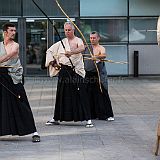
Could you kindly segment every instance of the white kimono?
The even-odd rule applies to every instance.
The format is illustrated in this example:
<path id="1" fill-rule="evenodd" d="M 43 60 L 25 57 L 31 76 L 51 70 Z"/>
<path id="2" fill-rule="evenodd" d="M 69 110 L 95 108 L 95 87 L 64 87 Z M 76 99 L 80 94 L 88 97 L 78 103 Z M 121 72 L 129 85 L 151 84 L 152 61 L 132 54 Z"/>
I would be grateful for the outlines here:
<path id="1" fill-rule="evenodd" d="M 9 74 L 8 72 L 9 76 L 10 75 L 12 79 L 14 84 L 22 83 L 22 80 L 23 68 L 20 61 L 19 57 L 15 58 L 13 58 L 5 62 L 1 63 L 0 62 L 0 66 L 13 66 L 9 68 L 8 69 Z M 2 56 L 6 54 L 7 54 L 4 46 L 3 42 L 0 42 L 0 56 Z"/>
<path id="2" fill-rule="evenodd" d="M 68 66 L 72 66 L 70 61 L 69 58 L 64 55 L 65 51 L 70 51 L 70 48 L 69 43 L 67 38 L 65 38 L 61 41 L 63 41 L 65 48 L 65 50 L 64 49 L 60 41 L 52 45 L 46 52 L 47 53 L 46 56 L 46 61 L 45 66 L 48 67 L 49 67 L 49 73 L 51 77 L 56 75 L 59 71 L 60 70 L 57 70 L 52 66 L 48 64 L 55 59 L 56 59 L 57 63 L 60 64 L 66 65 Z M 85 73 L 84 66 L 83 57 L 81 53 L 73 55 L 72 54 L 70 58 L 75 68 L 75 72 L 84 78 L 85 77 Z M 77 36 L 78 44 L 83 44 L 83 41 L 79 38 Z"/>

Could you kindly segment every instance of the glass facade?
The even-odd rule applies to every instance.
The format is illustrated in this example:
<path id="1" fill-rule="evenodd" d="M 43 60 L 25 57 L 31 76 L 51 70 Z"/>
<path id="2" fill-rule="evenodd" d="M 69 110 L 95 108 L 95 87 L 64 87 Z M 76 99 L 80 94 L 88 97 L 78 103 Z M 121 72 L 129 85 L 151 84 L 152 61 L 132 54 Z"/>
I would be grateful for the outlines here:
<path id="1" fill-rule="evenodd" d="M 41 68 L 42 57 L 45 53 L 46 52 L 47 40 L 47 20 L 43 20 L 39 19 L 41 20 L 27 20 L 26 27 L 26 56 L 27 70 L 27 74 L 31 74 L 36 73 L 40 74 L 43 73 L 40 68 Z"/>
<path id="2" fill-rule="evenodd" d="M 158 0 L 129 0 L 129 16 L 156 16 L 160 15 L 160 1 Z"/>
<path id="3" fill-rule="evenodd" d="M 48 32 L 48 23 L 47 19 L 41 19 L 27 18 L 26 21 L 26 60 L 27 66 L 26 64 L 27 73 L 28 75 L 32 75 L 36 73 L 39 75 L 46 75 L 47 73 L 47 71 L 41 69 L 42 57 L 45 56 L 47 48 L 48 46 L 49 48 L 48 39 L 49 34 L 52 34 L 52 42 L 56 42 L 59 41 L 59 37 L 58 37 L 56 32 L 54 30 L 52 25 L 53 32 Z M 52 20 L 59 33 L 62 38 L 64 37 L 63 25 L 65 20 Z"/>
<path id="4" fill-rule="evenodd" d="M 107 59 L 112 60 L 116 62 L 126 62 L 128 61 L 127 46 L 125 45 L 104 45 L 105 49 L 106 47 L 107 55 Z M 124 64 L 112 63 L 106 63 L 106 67 L 108 75 L 128 75 L 128 64 Z"/>
<path id="5" fill-rule="evenodd" d="M 22 13 L 21 4 L 22 0 L 7 0 L 3 1 L 5 0 L 0 0 L 1 7 L 0 8 L 0 17 L 8 17 L 6 16 L 15 17 L 20 17 Z"/>
<path id="6" fill-rule="evenodd" d="M 160 0 L 100 0 L 58 0 L 64 10 L 74 21 L 79 27 L 89 43 L 89 33 L 92 31 L 97 31 L 100 33 L 101 39 L 100 43 L 105 46 L 107 50 L 108 58 L 114 61 L 128 61 L 129 49 L 128 49 L 130 45 L 153 45 L 157 44 L 156 32 L 157 26 L 157 19 L 160 14 L 159 5 L 160 7 Z M 59 40 L 59 38 L 53 26 L 35 5 L 32 0 L 0 0 L 1 7 L 0 8 L 0 23 L 1 27 L 5 22 L 11 22 L 16 24 L 17 28 L 17 32 L 16 41 L 20 43 L 22 55 L 21 56 L 24 68 L 25 75 L 47 75 L 47 71 L 41 69 L 41 64 L 42 58 L 45 53 L 46 49 Z M 67 20 L 58 7 L 55 1 L 51 0 L 34 0 L 53 22 L 62 38 L 64 37 L 63 24 Z M 106 63 L 107 70 L 109 75 L 128 75 L 129 65 L 127 64 L 123 65 L 111 63 Z M 0 40 L 3 40 L 2 30 L 0 27 Z M 80 36 L 77 31 L 76 30 L 76 35 Z M 24 41 L 21 37 L 24 37 Z"/>
<path id="7" fill-rule="evenodd" d="M 97 0 L 99 1 L 95 0 L 80 0 L 80 15 L 81 17 L 92 16 L 127 16 L 127 0 Z"/>
<path id="8" fill-rule="evenodd" d="M 91 31 L 98 31 L 101 37 L 101 44 L 112 43 L 119 43 L 123 42 L 127 43 L 128 42 L 127 35 L 127 20 L 126 18 L 122 18 L 102 19 L 98 19 L 94 18 L 96 19 L 81 19 L 80 24 L 80 28 L 87 39 L 89 43 L 89 35 Z"/>
<path id="9" fill-rule="evenodd" d="M 158 18 L 150 17 L 149 18 L 145 17 L 141 18 L 143 17 L 137 17 L 135 18 L 130 18 L 129 25 L 129 42 L 132 43 L 157 43 L 157 37 L 156 39 L 157 31 L 156 33 L 157 22 Z"/>
<path id="10" fill-rule="evenodd" d="M 47 16 L 52 17 L 65 17 L 65 15 L 61 12 L 56 3 L 54 0 L 34 0 L 37 4 L 47 15 Z M 61 6 L 66 13 L 71 17 L 78 17 L 79 15 L 79 1 L 77 0 L 60 0 L 58 1 Z M 33 0 L 23 0 L 23 16 L 26 17 L 45 17 L 32 1 Z"/>

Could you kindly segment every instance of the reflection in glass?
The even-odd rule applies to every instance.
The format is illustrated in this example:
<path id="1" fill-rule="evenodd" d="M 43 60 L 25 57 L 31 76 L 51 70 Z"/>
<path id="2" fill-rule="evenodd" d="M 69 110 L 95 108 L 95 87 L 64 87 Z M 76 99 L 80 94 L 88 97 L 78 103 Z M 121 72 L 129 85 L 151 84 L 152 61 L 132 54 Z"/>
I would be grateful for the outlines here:
<path id="1" fill-rule="evenodd" d="M 156 38 L 156 32 L 157 22 L 157 18 L 133 18 L 135 19 L 130 19 L 129 24 L 130 24 L 129 27 L 129 41 L 135 43 L 156 43 L 157 39 Z"/>
<path id="2" fill-rule="evenodd" d="M 129 15 L 132 16 L 151 16 L 160 15 L 160 8 L 159 10 L 160 5 L 160 1 L 158 0 L 129 0 Z"/>
<path id="3" fill-rule="evenodd" d="M 64 24 L 66 20 L 65 19 L 59 20 L 61 19 L 57 20 L 54 20 L 55 27 L 56 27 L 59 34 L 62 39 L 65 38 L 64 29 Z M 58 42 L 60 40 L 58 35 L 54 29 L 53 33 L 54 31 L 54 37 L 53 35 L 54 39 L 53 37 L 53 42 Z"/>
<path id="4" fill-rule="evenodd" d="M 89 35 L 91 31 L 98 31 L 100 33 L 101 39 L 101 43 L 112 42 L 127 42 L 127 39 L 124 39 L 124 37 L 127 37 L 127 20 L 125 19 L 81 19 L 80 24 L 80 28 L 84 34 L 88 42 L 89 42 Z"/>
<path id="5" fill-rule="evenodd" d="M 29 74 L 34 74 L 35 72 L 39 74 L 43 73 L 41 69 L 41 65 L 42 57 L 46 52 L 47 46 L 47 20 L 34 20 L 27 22 L 26 37 L 26 48 L 27 72 Z"/>

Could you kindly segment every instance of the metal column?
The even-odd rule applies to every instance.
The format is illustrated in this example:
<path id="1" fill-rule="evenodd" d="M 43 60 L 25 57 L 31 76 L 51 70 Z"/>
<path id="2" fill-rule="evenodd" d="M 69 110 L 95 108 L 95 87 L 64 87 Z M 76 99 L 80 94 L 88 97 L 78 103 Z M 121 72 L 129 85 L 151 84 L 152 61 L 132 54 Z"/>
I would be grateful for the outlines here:
<path id="1" fill-rule="evenodd" d="M 19 54 L 23 68 L 24 68 L 24 75 L 26 75 L 26 19 L 24 18 L 18 18 L 18 42 L 20 46 Z"/>

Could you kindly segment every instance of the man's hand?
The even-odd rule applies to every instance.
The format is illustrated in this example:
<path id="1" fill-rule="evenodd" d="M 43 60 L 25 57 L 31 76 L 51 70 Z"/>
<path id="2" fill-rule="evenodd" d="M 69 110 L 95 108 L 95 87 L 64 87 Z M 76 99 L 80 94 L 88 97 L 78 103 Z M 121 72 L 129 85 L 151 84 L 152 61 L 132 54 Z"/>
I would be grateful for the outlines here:
<path id="1" fill-rule="evenodd" d="M 48 64 L 51 65 L 57 70 L 59 70 L 61 68 L 60 65 L 58 65 L 56 60 L 52 61 Z"/>
<path id="2" fill-rule="evenodd" d="M 94 61 L 98 60 L 97 59 L 97 57 L 96 56 L 92 56 L 91 60 L 92 59 Z"/>
<path id="3" fill-rule="evenodd" d="M 58 70 L 62 67 L 60 65 L 56 64 L 55 63 L 54 67 L 57 71 Z"/>
<path id="4" fill-rule="evenodd" d="M 106 54 L 96 54 L 94 55 L 97 59 L 102 60 L 106 58 Z"/>
<path id="5" fill-rule="evenodd" d="M 69 57 L 74 54 L 70 51 L 66 51 L 65 54 L 66 57 Z"/>

